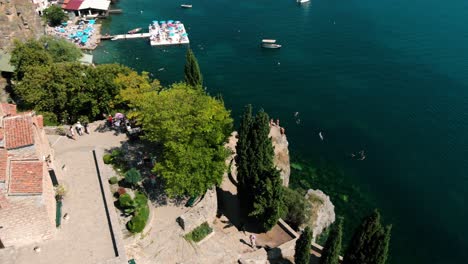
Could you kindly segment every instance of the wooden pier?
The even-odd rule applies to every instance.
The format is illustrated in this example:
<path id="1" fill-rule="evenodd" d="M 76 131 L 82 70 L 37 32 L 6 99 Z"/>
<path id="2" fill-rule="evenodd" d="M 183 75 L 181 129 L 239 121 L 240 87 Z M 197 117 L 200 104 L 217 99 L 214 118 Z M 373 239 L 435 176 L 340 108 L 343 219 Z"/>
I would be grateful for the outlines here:
<path id="1" fill-rule="evenodd" d="M 139 33 L 135 34 L 127 34 L 113 35 L 111 39 L 112 40 L 130 39 L 144 38 L 148 38 L 152 35 L 149 33 Z"/>

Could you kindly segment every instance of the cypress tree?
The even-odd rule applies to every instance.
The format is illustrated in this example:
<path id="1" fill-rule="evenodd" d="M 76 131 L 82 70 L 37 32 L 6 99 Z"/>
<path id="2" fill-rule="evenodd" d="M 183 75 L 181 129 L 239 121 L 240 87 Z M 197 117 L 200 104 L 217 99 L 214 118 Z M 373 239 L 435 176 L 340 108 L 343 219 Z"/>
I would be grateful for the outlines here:
<path id="1" fill-rule="evenodd" d="M 202 86 L 203 82 L 203 78 L 196 58 L 192 50 L 190 48 L 187 50 L 186 57 L 186 62 L 184 70 L 185 76 L 185 82 L 191 86 L 197 87 L 198 86 Z"/>
<path id="2" fill-rule="evenodd" d="M 339 218 L 337 222 L 333 226 L 330 232 L 324 247 L 322 253 L 320 260 L 320 264 L 339 264 L 339 257 L 341 249 L 342 239 L 342 218 Z"/>
<path id="3" fill-rule="evenodd" d="M 296 243 L 295 248 L 294 263 L 297 264 L 308 264 L 310 261 L 310 254 L 312 237 L 312 233 L 311 228 L 307 226 L 304 231 L 297 240 Z"/>
<path id="4" fill-rule="evenodd" d="M 365 218 L 355 232 L 351 240 L 345 255 L 344 260 L 344 264 L 384 264 L 388 256 L 388 250 L 390 238 L 391 226 L 383 227 L 381 224 L 380 214 L 376 209 L 372 214 Z"/>
<path id="5" fill-rule="evenodd" d="M 253 124 L 252 107 L 251 105 L 246 105 L 245 108 L 240 125 L 238 133 L 238 140 L 236 146 L 236 155 L 235 159 L 237 168 L 237 172 L 238 192 L 240 197 L 244 202 L 247 201 L 252 200 L 252 191 L 250 190 L 252 187 L 248 185 L 250 173 L 249 175 L 250 168 L 249 165 L 250 160 L 249 153 L 251 152 L 250 148 L 251 144 L 250 139 L 250 132 Z"/>
<path id="6" fill-rule="evenodd" d="M 261 188 L 256 188 L 253 205 L 253 211 L 249 215 L 254 217 L 261 223 L 263 230 L 267 231 L 271 229 L 276 224 L 282 213 L 283 201 L 283 192 L 282 181 L 279 172 L 276 168 L 273 168 L 268 171 L 264 172 L 260 181 L 258 185 Z"/>

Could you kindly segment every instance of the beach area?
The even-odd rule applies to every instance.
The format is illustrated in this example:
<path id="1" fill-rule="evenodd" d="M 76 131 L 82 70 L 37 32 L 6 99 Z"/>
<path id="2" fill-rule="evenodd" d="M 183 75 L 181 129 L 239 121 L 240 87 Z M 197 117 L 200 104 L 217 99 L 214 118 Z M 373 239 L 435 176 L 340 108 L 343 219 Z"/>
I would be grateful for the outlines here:
<path id="1" fill-rule="evenodd" d="M 96 49 L 101 40 L 101 25 L 96 23 L 96 19 L 87 20 L 76 18 L 76 19 L 63 22 L 60 26 L 54 27 L 46 25 L 46 34 L 52 36 L 63 38 L 75 44 L 81 49 L 86 50 L 92 50 Z"/>

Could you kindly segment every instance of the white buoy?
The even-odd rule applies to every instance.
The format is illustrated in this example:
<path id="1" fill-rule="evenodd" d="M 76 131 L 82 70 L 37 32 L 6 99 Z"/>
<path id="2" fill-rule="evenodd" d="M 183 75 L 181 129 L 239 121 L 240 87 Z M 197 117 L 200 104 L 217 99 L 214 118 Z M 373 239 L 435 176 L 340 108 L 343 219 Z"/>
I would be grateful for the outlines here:
<path id="1" fill-rule="evenodd" d="M 322 133 L 323 132 L 319 132 L 319 136 L 322 141 L 324 140 Z"/>

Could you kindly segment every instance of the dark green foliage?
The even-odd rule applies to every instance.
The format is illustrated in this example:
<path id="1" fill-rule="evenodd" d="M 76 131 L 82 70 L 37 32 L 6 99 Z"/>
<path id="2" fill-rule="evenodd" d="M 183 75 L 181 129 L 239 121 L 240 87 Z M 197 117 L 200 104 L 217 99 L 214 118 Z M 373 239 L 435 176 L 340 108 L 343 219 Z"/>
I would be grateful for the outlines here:
<path id="1" fill-rule="evenodd" d="M 105 154 L 103 157 L 103 162 L 106 164 L 111 164 L 112 162 L 112 156 L 109 154 Z"/>
<path id="2" fill-rule="evenodd" d="M 126 172 L 125 175 L 125 181 L 132 186 L 135 186 L 140 180 L 141 182 L 141 176 L 140 172 L 136 169 L 134 168 L 132 168 Z"/>
<path id="3" fill-rule="evenodd" d="M 67 16 L 64 12 L 59 6 L 55 5 L 51 5 L 43 11 L 43 14 L 44 16 L 49 22 L 51 26 L 56 26 L 61 24 L 61 22 L 65 20 Z"/>
<path id="4" fill-rule="evenodd" d="M 388 255 L 388 250 L 391 233 L 391 226 L 382 226 L 379 212 L 376 209 L 372 214 L 365 218 L 355 232 L 352 238 L 344 258 L 344 263 L 349 264 L 383 264 L 386 262 Z"/>
<path id="5" fill-rule="evenodd" d="M 125 193 L 119 197 L 119 206 L 122 208 L 129 208 L 134 207 L 134 204 L 132 199 L 128 193 Z"/>
<path id="6" fill-rule="evenodd" d="M 109 181 L 110 184 L 114 184 L 118 183 L 118 178 L 115 176 L 114 176 L 110 178 Z"/>
<path id="7" fill-rule="evenodd" d="M 303 195 L 296 191 L 287 187 L 283 187 L 283 199 L 284 209 L 282 217 L 289 225 L 296 229 L 297 229 L 308 220 L 308 218 L 310 215 L 310 208 Z"/>
<path id="8" fill-rule="evenodd" d="M 295 248 L 294 263 L 297 264 L 309 264 L 310 258 L 310 254 L 312 237 L 312 233 L 311 229 L 307 226 L 296 242 Z"/>
<path id="9" fill-rule="evenodd" d="M 265 231 L 271 229 L 276 223 L 282 213 L 283 205 L 283 192 L 282 183 L 279 172 L 274 166 L 273 161 L 274 152 L 271 140 L 268 135 L 270 130 L 268 115 L 262 110 L 258 112 L 254 119 L 252 116 L 252 110 L 251 106 L 247 106 L 245 110 L 239 131 L 239 141 L 236 148 L 238 152 L 236 160 L 238 171 L 238 188 L 241 199 L 249 215 L 255 218 L 262 226 Z"/>
<path id="10" fill-rule="evenodd" d="M 203 78 L 196 58 L 193 52 L 189 47 L 186 54 L 186 62 L 184 70 L 185 76 L 185 82 L 189 85 L 195 87 L 202 86 L 203 82 Z"/>
<path id="11" fill-rule="evenodd" d="M 213 231 L 213 229 L 209 226 L 207 222 L 205 222 L 193 230 L 189 233 L 184 236 L 185 239 L 189 241 L 198 242 L 200 241 Z"/>
<path id="12" fill-rule="evenodd" d="M 245 108 L 238 132 L 238 141 L 236 145 L 236 154 L 235 159 L 237 166 L 237 172 L 238 190 L 240 197 L 245 204 L 249 201 L 253 201 L 253 194 L 250 189 L 251 183 L 248 181 L 251 180 L 249 173 L 249 160 L 252 158 L 249 156 L 252 152 L 249 147 L 250 147 L 250 134 L 253 122 L 252 109 L 252 105 L 247 105 Z"/>
<path id="13" fill-rule="evenodd" d="M 338 218 L 337 222 L 333 225 L 329 234 L 328 238 L 322 251 L 322 254 L 320 260 L 320 264 L 339 264 L 339 258 L 341 249 L 342 241 L 342 218 Z"/>
<path id="14" fill-rule="evenodd" d="M 146 203 L 139 205 L 137 201 L 136 202 L 135 200 L 136 207 L 134 213 L 134 215 L 131 220 L 127 223 L 127 226 L 130 232 L 134 233 L 138 233 L 142 232 L 148 220 L 149 214 L 149 208 L 147 204 L 148 203 Z M 135 199 L 136 200 L 138 194 L 137 193 Z M 143 195 L 143 196 L 146 200 L 146 196 Z M 140 199 L 140 202 L 142 202 L 142 199 Z"/>
<path id="15" fill-rule="evenodd" d="M 148 199 L 147 199 L 146 195 L 140 192 L 136 192 L 135 195 L 134 201 L 137 207 L 143 207 L 148 204 L 147 203 Z"/>
<path id="16" fill-rule="evenodd" d="M 269 171 L 264 172 L 267 174 L 261 178 L 263 178 L 256 187 L 256 191 L 253 206 L 254 210 L 248 215 L 255 217 L 261 224 L 264 231 L 268 231 L 276 224 L 282 213 L 283 205 L 283 194 L 282 181 L 280 177 L 279 171 L 274 168 Z"/>

